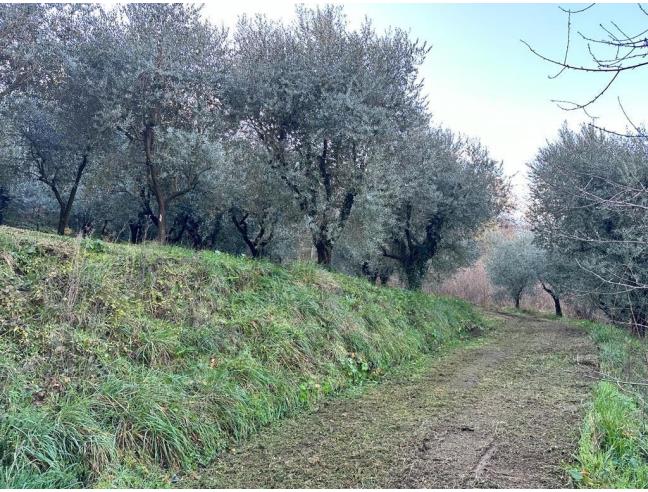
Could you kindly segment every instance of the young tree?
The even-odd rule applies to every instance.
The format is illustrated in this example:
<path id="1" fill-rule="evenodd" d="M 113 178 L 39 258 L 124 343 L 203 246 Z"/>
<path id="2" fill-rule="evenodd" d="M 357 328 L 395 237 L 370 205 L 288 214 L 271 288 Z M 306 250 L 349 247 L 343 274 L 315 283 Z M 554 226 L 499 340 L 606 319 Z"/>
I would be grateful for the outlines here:
<path id="1" fill-rule="evenodd" d="M 241 130 L 255 136 L 269 152 L 268 166 L 277 171 L 305 217 L 316 249 L 319 263 L 330 265 L 333 248 L 350 216 L 356 198 L 363 188 L 367 169 L 384 141 L 392 140 L 419 118 L 424 108 L 417 68 L 427 52 L 425 45 L 409 39 L 405 32 L 396 29 L 379 36 L 367 20 L 357 32 L 350 30 L 340 7 L 329 6 L 319 9 L 297 8 L 297 20 L 288 26 L 262 17 L 240 19 L 236 30 L 234 67 L 227 95 L 232 117 L 239 121 Z"/>
<path id="2" fill-rule="evenodd" d="M 431 263 L 437 261 L 437 268 L 450 269 L 465 265 L 474 259 L 473 239 L 487 222 L 493 220 L 507 205 L 508 185 L 502 174 L 501 164 L 490 158 L 486 150 L 476 143 L 456 138 L 450 131 L 425 128 L 409 132 L 385 157 L 385 174 L 379 173 L 377 188 L 385 206 L 384 233 L 381 248 L 382 255 L 397 262 L 407 279 L 409 288 L 418 289 Z"/>
<path id="3" fill-rule="evenodd" d="M 538 273 L 541 269 L 543 261 L 542 252 L 533 243 L 533 234 L 524 232 L 511 239 L 501 239 L 495 243 L 486 264 L 487 271 L 493 285 L 501 287 L 513 299 L 515 308 L 519 309 L 522 295 L 531 290 L 538 281 Z"/>

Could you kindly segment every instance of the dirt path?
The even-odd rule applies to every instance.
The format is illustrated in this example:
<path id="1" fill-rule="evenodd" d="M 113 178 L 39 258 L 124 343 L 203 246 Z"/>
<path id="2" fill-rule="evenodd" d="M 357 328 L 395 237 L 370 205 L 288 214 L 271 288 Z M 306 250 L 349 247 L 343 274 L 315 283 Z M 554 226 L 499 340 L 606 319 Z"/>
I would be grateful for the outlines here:
<path id="1" fill-rule="evenodd" d="M 313 413 L 277 424 L 246 443 L 241 449 L 223 456 L 211 467 L 180 481 L 182 487 L 290 488 L 403 487 L 411 488 L 474 487 L 561 487 L 567 484 L 562 468 L 574 450 L 591 380 L 585 377 L 596 363 L 595 348 L 585 333 L 562 323 L 526 316 L 498 315 L 498 328 L 478 342 L 430 359 L 408 374 L 399 374 L 355 397 L 332 400 Z"/>

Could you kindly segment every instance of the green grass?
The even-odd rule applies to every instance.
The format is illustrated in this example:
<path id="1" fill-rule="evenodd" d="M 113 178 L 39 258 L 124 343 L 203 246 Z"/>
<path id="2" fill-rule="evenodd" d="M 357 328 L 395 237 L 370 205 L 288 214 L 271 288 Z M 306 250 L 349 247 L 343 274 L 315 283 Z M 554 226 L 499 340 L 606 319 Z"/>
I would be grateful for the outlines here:
<path id="1" fill-rule="evenodd" d="M 577 486 L 595 488 L 648 488 L 648 409 L 645 402 L 648 397 L 648 387 L 623 383 L 618 381 L 648 383 L 648 346 L 646 342 L 630 335 L 620 328 L 598 323 L 580 322 L 590 333 L 599 348 L 601 381 L 595 385 L 593 401 L 583 424 L 577 456 L 577 464 L 568 470 Z"/>
<path id="2" fill-rule="evenodd" d="M 465 302 L 395 289 L 378 288 L 362 280 L 328 272 L 310 264 L 296 264 L 288 268 L 214 252 L 196 252 L 175 247 L 116 245 L 93 240 L 78 240 L 0 227 L 0 487 L 169 487 L 173 478 L 210 462 L 219 453 L 275 420 L 310 408 L 321 399 L 377 379 L 388 370 L 464 338 L 484 321 Z"/>

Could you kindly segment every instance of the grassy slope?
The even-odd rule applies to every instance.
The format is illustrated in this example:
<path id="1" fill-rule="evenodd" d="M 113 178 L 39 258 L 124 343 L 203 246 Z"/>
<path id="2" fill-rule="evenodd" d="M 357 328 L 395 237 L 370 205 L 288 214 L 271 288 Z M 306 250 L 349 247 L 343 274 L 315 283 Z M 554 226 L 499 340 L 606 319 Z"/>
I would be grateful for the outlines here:
<path id="1" fill-rule="evenodd" d="M 131 487 L 168 485 L 173 474 L 209 462 L 218 452 L 266 424 L 311 406 L 318 399 L 369 379 L 406 360 L 412 360 L 466 334 L 480 319 L 465 302 L 373 286 L 364 281 L 327 272 L 306 263 L 287 268 L 213 252 L 195 252 L 171 247 L 115 245 L 64 238 L 0 227 L 0 472 L 0 487 L 57 487 L 91 485 Z"/>
<path id="2" fill-rule="evenodd" d="M 593 402 L 583 424 L 579 448 L 577 452 L 577 466 L 569 470 L 577 485 L 583 487 L 624 488 L 648 488 L 648 408 L 648 386 L 619 383 L 615 381 L 626 381 L 648 383 L 648 346 L 645 341 L 629 335 L 617 327 L 596 323 L 578 322 L 588 330 L 600 349 L 600 369 L 602 380 L 595 386 Z"/>

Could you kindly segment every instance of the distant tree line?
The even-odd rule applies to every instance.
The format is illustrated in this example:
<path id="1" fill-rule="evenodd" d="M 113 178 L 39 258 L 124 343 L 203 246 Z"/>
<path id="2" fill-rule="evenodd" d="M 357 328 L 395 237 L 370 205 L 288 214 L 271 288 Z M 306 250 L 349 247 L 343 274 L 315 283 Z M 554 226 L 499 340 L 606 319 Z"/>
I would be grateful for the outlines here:
<path id="1" fill-rule="evenodd" d="M 508 185 L 500 166 L 480 144 L 432 125 L 418 70 L 429 48 L 398 28 L 379 34 L 367 19 L 358 30 L 350 30 L 341 7 L 297 8 L 294 22 L 276 22 L 262 16 L 241 17 L 232 33 L 205 20 L 198 6 L 183 4 L 130 4 L 109 8 L 94 4 L 56 5 L 3 5 L 0 9 L 0 160 L 0 221 L 20 226 L 76 232 L 136 243 L 147 240 L 270 257 L 281 262 L 296 257 L 300 238 L 309 237 L 319 263 L 377 280 L 398 271 L 412 289 L 419 287 L 429 268 L 451 270 L 474 258 L 473 237 L 507 206 Z"/>

